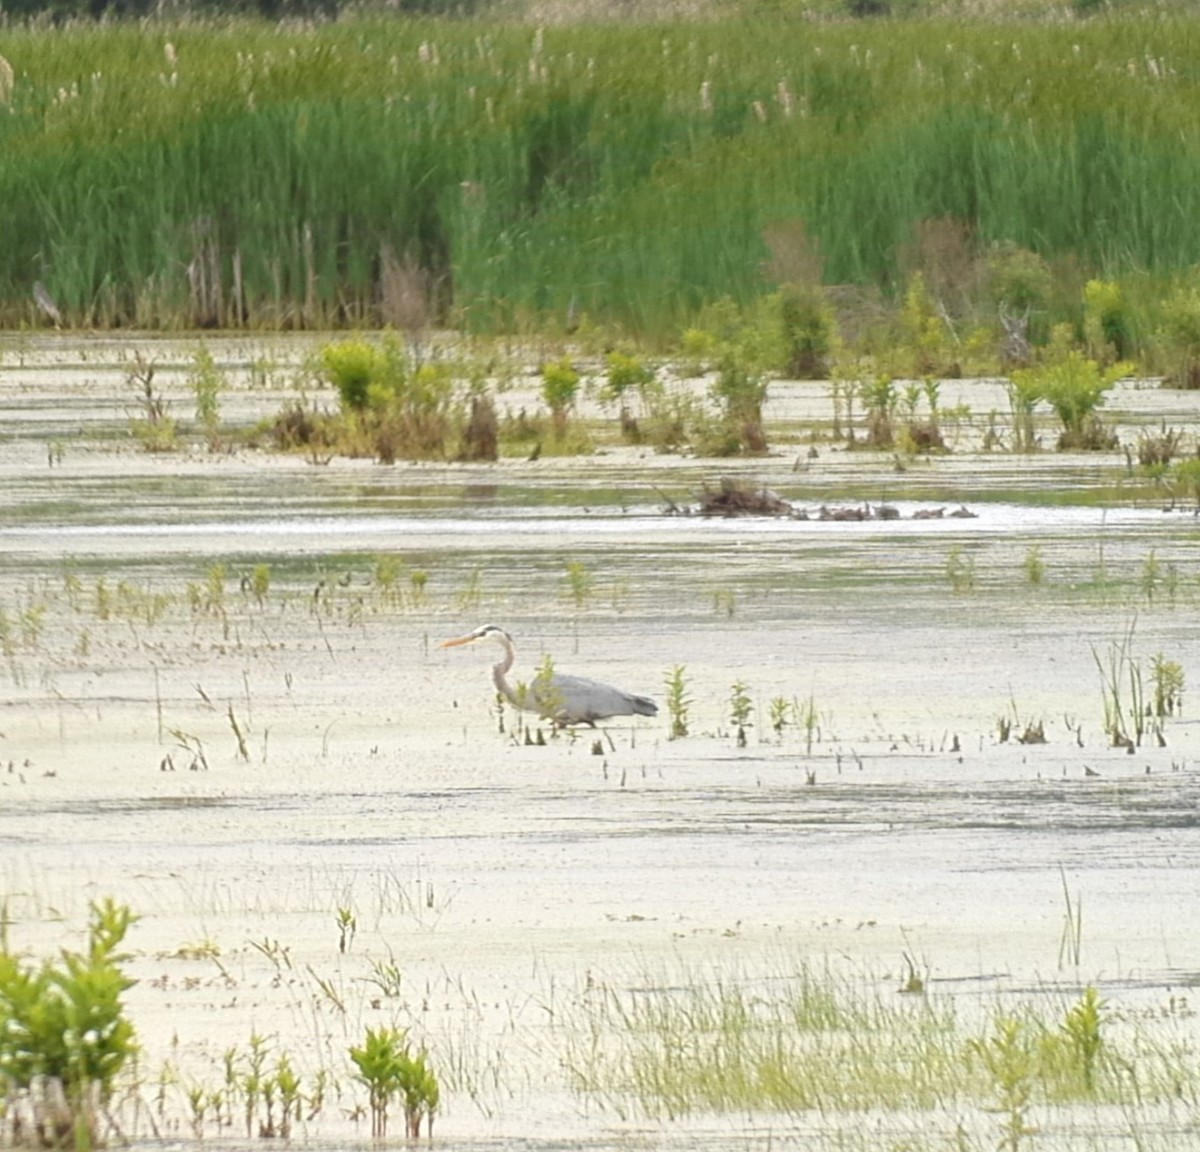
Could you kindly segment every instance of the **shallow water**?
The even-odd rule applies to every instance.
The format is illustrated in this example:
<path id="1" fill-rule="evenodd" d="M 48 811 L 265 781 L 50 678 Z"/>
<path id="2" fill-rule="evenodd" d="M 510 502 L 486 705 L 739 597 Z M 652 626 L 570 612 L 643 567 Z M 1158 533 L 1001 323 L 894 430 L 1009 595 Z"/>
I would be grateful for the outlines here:
<path id="1" fill-rule="evenodd" d="M 21 943 L 54 949 L 84 919 L 89 898 L 111 893 L 140 911 L 129 1001 L 152 1070 L 169 1060 L 197 1079 L 219 1079 L 220 1052 L 264 1031 L 305 1066 L 345 1068 L 344 1048 L 370 1023 L 412 1026 L 449 1069 L 439 1141 L 455 1147 L 873 1147 L 911 1135 L 950 1140 L 948 1115 L 695 1117 L 683 1123 L 630 1119 L 567 1090 L 550 1005 L 584 997 L 595 981 L 634 984 L 683 966 L 759 982 L 777 978 L 782 956 L 842 963 L 873 986 L 894 992 L 907 955 L 927 964 L 930 990 L 984 1013 L 1004 998 L 1059 998 L 1091 980 L 1124 1013 L 1163 1012 L 1199 980 L 1200 929 L 1187 911 L 1200 884 L 1195 723 L 1184 712 L 1130 755 L 1103 739 L 1102 668 L 1126 634 L 1146 676 L 1157 653 L 1194 672 L 1200 533 L 1191 514 L 1108 498 L 1126 479 L 1125 459 L 961 453 L 897 473 L 890 461 L 821 444 L 813 461 L 798 441 L 764 460 L 723 464 L 620 450 L 582 460 L 395 467 L 197 451 L 149 457 L 129 442 L 121 343 L 35 343 L 0 363 L 0 596 L 10 628 L 0 723 L 0 881 Z M 488 653 L 435 645 L 491 618 L 518 636 L 518 678 L 542 659 L 660 698 L 667 669 L 684 666 L 692 699 L 691 736 L 668 741 L 664 716 L 526 746 L 493 712 Z M 889 502 L 902 519 L 845 523 L 664 515 L 733 471 L 769 486 L 803 508 Z M 1130 1147 L 1130 1117 L 1081 1118 L 1046 1109 L 1039 1147 Z M 1193 413 L 1190 395 L 1128 388 L 1111 405 L 1123 428 Z M 820 386 L 780 385 L 773 415 L 792 424 L 828 418 Z M 246 371 L 227 411 L 246 424 L 278 410 L 290 390 L 250 388 Z M 1178 1116 L 1147 1109 L 1131 1127 L 1162 1147 L 1187 1147 Z M 1061 964 L 1065 890 L 1084 908 L 1080 965 Z M 315 1142 L 363 1139 L 366 1130 L 331 1107 L 309 1134 Z M 181 408 L 187 344 L 153 344 Z M 735 741 L 728 698 L 740 680 L 754 701 L 745 748 Z M 814 724 L 771 730 L 771 700 L 809 704 Z M 271 565 L 271 591 L 260 606 L 239 582 L 257 564 Z M 403 994 L 383 997 L 373 980 L 386 959 L 403 969 Z M 403 559 L 394 594 L 379 587 L 378 556 Z M 357 938 L 341 952 L 334 914 L 355 909 Z M 913 520 L 912 512 L 963 504 L 974 518 Z M 200 603 L 215 564 L 227 566 L 219 606 Z M 584 562 L 591 587 L 575 602 L 566 562 Z M 952 385 L 985 412 L 995 384 Z M 305 343 L 275 342 L 275 363 L 298 363 Z M 993 1119 L 971 1116 L 979 1147 L 996 1143 Z M 1014 736 L 1042 720 L 1048 743 L 1019 745 Z M 1172 1030 L 1194 1044 L 1195 1023 L 1170 1009 Z M 255 352 L 235 341 L 218 358 L 245 365 Z M 169 1137 L 188 1136 L 181 1093 Z M 159 616 L 144 607 L 155 592 L 171 599 Z M 999 718 L 1013 721 L 1013 740 L 998 741 Z M 339 1012 L 316 978 L 341 991 Z M 1046 574 L 1029 581 L 1031 548 Z"/>

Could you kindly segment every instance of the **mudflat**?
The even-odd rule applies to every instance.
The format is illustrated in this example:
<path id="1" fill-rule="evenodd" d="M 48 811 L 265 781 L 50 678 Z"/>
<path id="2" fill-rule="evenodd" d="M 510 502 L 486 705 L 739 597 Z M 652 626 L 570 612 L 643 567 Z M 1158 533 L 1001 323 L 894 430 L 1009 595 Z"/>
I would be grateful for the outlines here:
<path id="1" fill-rule="evenodd" d="M 1182 695 L 1157 708 L 1158 669 L 1195 673 L 1200 535 L 1190 512 L 1120 491 L 1130 474 L 1123 457 L 981 452 L 973 425 L 947 457 L 900 461 L 821 440 L 825 385 L 781 382 L 767 417 L 791 434 L 765 458 L 728 463 L 611 446 L 595 456 L 468 465 L 328 462 L 256 451 L 145 453 L 130 435 L 123 355 L 112 343 L 26 342 L 0 362 L 0 594 L 4 623 L 0 740 L 0 866 L 10 945 L 37 955 L 80 943 L 90 901 L 111 896 L 134 909 L 127 1002 L 142 1048 L 130 1124 L 134 1139 L 248 1136 L 197 1119 L 188 1089 L 220 1087 L 225 1054 L 260 1037 L 330 1087 L 302 1134 L 313 1143 L 366 1140 L 365 1094 L 345 1056 L 369 1026 L 409 1028 L 443 1076 L 437 1140 L 452 1146 L 576 1147 L 939 1146 L 962 1129 L 981 1147 L 995 1144 L 989 1104 L 819 1111 L 763 1106 L 659 1109 L 585 1059 L 597 996 L 725 982 L 764 996 L 803 968 L 836 973 L 870 999 L 920 995 L 952 1006 L 967 1031 L 1011 1005 L 1042 1005 L 1053 1019 L 1088 983 L 1099 989 L 1117 1028 L 1157 1019 L 1162 1044 L 1196 1050 L 1189 995 L 1198 975 L 1197 729 Z M 657 699 L 660 714 L 558 733 L 497 703 L 484 647 L 439 650 L 438 642 L 492 621 L 517 639 L 516 679 L 532 679 L 543 661 Z M 1186 1147 L 1195 1098 L 1173 1107 L 1043 1110 L 1038 1147 Z M 724 475 L 774 490 L 809 518 L 675 516 Z M 223 399 L 225 418 L 245 425 L 278 410 L 290 389 L 250 386 L 248 342 L 220 344 L 235 385 Z M 1195 418 L 1190 395 L 1130 385 L 1109 406 L 1126 443 L 1152 421 Z M 153 343 L 168 393 L 184 415 L 186 344 Z M 947 383 L 979 413 L 999 406 L 996 381 Z M 820 509 L 887 504 L 895 519 L 822 520 Z M 672 739 L 668 679 L 686 704 L 686 734 Z M 1114 705 L 1134 746 L 1113 746 Z M 271 348 L 281 363 L 304 351 L 295 341 Z M 534 402 L 514 390 L 499 405 Z"/>

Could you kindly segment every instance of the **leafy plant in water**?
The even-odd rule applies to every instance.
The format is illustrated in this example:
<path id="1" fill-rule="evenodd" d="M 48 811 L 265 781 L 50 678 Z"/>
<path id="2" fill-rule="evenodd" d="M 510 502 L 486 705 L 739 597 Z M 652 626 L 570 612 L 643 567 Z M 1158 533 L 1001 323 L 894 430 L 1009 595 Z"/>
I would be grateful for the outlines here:
<path id="1" fill-rule="evenodd" d="M 946 574 L 953 590 L 960 593 L 972 591 L 975 585 L 975 579 L 974 558 L 965 552 L 962 546 L 957 544 L 952 546 L 948 554 L 946 564 Z"/>
<path id="2" fill-rule="evenodd" d="M 1045 563 L 1042 557 L 1040 545 L 1032 545 L 1027 550 L 1023 562 L 1023 566 L 1027 582 L 1034 586 L 1039 586 L 1043 583 L 1045 575 Z"/>
<path id="3" fill-rule="evenodd" d="M 1012 451 L 1026 453 L 1033 452 L 1037 447 L 1037 439 L 1035 421 L 1036 404 L 1043 399 L 1041 380 L 1037 375 L 1017 371 L 1006 384 L 1012 421 Z"/>
<path id="4" fill-rule="evenodd" d="M 263 607 L 270 588 L 271 578 L 270 565 L 261 563 L 254 566 L 250 574 L 248 584 L 250 593 L 259 607 Z"/>
<path id="5" fill-rule="evenodd" d="M 890 374 L 884 373 L 859 381 L 857 394 L 863 405 L 867 424 L 867 443 L 875 448 L 889 448 L 893 446 L 895 435 L 894 419 L 898 398 L 895 382 Z"/>
<path id="6" fill-rule="evenodd" d="M 1097 1067 L 1103 1048 L 1102 1026 L 1105 1004 L 1094 987 L 1089 985 L 1085 989 L 1078 1002 L 1067 1011 L 1061 1026 L 1061 1036 L 1072 1063 L 1077 1068 L 1082 1081 L 1085 1095 L 1090 1096 L 1095 1092 Z"/>
<path id="7" fill-rule="evenodd" d="M 204 431 L 209 451 L 217 451 L 220 447 L 220 394 L 228 388 L 228 381 L 207 348 L 202 347 L 193 354 L 193 369 L 188 379 L 196 401 L 196 418 Z"/>
<path id="8" fill-rule="evenodd" d="M 1131 350 L 1133 341 L 1128 314 L 1119 282 L 1094 279 L 1087 282 L 1083 291 L 1084 317 L 1083 323 L 1085 344 L 1090 357 L 1102 364 L 1124 359 Z"/>
<path id="9" fill-rule="evenodd" d="M 819 719 L 815 700 L 811 695 L 808 699 L 797 705 L 795 709 L 799 718 L 799 722 L 805 733 L 806 753 L 811 755 L 814 739 L 819 733 Z"/>
<path id="10" fill-rule="evenodd" d="M 921 376 L 943 371 L 948 360 L 948 336 L 945 322 L 938 313 L 935 302 L 926 285 L 923 274 L 918 271 L 912 275 L 906 288 L 901 315 L 901 330 L 905 345 L 912 357 L 912 370 L 915 375 Z"/>
<path id="11" fill-rule="evenodd" d="M 736 615 L 736 593 L 730 588 L 718 588 L 713 595 L 713 607 L 714 611 L 731 619 Z"/>
<path id="12" fill-rule="evenodd" d="M 549 653 L 544 653 L 540 662 L 537 673 L 528 690 L 518 687 L 519 694 L 523 695 L 526 690 L 532 692 L 532 698 L 536 705 L 538 713 L 542 718 L 555 721 L 561 716 L 564 706 L 564 701 L 561 693 L 554 683 L 555 670 L 553 659 Z"/>
<path id="13" fill-rule="evenodd" d="M 220 1124 L 220 1110 L 227 1109 L 231 1123 L 233 1107 L 240 1107 L 247 1137 L 290 1139 L 294 1127 L 306 1113 L 310 1119 L 322 1108 L 326 1074 L 319 1073 L 307 1094 L 286 1050 L 275 1053 L 273 1062 L 270 1039 L 257 1033 L 251 1033 L 245 1052 L 233 1045 L 223 1053 L 225 1079 L 223 1091 L 209 1095 L 207 1104 L 212 1106 Z M 202 1124 L 206 1101 L 192 1092 L 193 1125 Z"/>
<path id="14" fill-rule="evenodd" d="M 765 371 L 745 348 L 737 344 L 724 345 L 718 359 L 717 378 L 712 386 L 712 393 L 721 405 L 723 417 L 718 434 L 706 447 L 713 455 L 733 455 L 739 452 L 754 455 L 763 454 L 768 447 L 762 420 L 762 407 L 766 400 L 768 383 Z"/>
<path id="15" fill-rule="evenodd" d="M 449 367 L 444 363 L 421 362 L 401 338 L 389 332 L 377 347 L 360 340 L 339 341 L 324 347 L 321 357 L 324 374 L 334 384 L 341 401 L 341 418 L 335 430 L 334 443 L 341 450 L 354 455 L 374 455 L 381 463 L 392 464 L 398 458 L 424 459 L 444 457 L 453 431 L 453 381 Z"/>
<path id="16" fill-rule="evenodd" d="M 1161 324 L 1157 338 L 1161 357 L 1169 367 L 1167 382 L 1176 387 L 1189 389 L 1200 387 L 1200 286 L 1184 285 L 1177 289 L 1164 303 L 1161 314 Z"/>
<path id="17" fill-rule="evenodd" d="M 640 392 L 644 402 L 650 403 L 659 398 L 662 389 L 653 370 L 634 355 L 614 349 L 606 355 L 606 379 L 600 391 L 600 399 L 605 403 L 618 403 L 620 424 L 623 439 L 628 443 L 639 444 L 643 439 L 643 434 L 638 422 L 630 411 L 628 395 L 632 390 Z"/>
<path id="18" fill-rule="evenodd" d="M 739 680 L 733 684 L 729 701 L 730 715 L 730 720 L 736 731 L 736 739 L 738 747 L 745 747 L 747 743 L 746 729 L 752 726 L 753 704 L 746 684 Z"/>
<path id="19" fill-rule="evenodd" d="M 552 423 L 557 436 L 561 439 L 566 431 L 570 411 L 577 399 L 581 376 L 568 356 L 555 361 L 549 361 L 541 366 L 543 399 L 550 411 Z"/>
<path id="20" fill-rule="evenodd" d="M 1151 672 L 1154 686 L 1153 693 L 1153 715 L 1160 720 L 1173 715 L 1182 710 L 1182 695 L 1185 684 L 1184 670 L 1178 662 L 1168 660 L 1161 652 L 1151 657 Z"/>
<path id="21" fill-rule="evenodd" d="M 321 360 L 325 373 L 338 392 L 343 411 L 363 411 L 368 405 L 370 385 L 377 381 L 382 368 L 382 357 L 376 348 L 360 340 L 345 340 L 327 345 L 322 349 Z"/>
<path id="22" fill-rule="evenodd" d="M 58 962 L 30 963 L 10 952 L 6 936 L 0 954 L 0 1072 L 6 1083 L 6 1112 L 12 1127 L 31 1132 L 42 1146 L 72 1145 L 86 1149 L 97 1142 L 99 1117 L 109 1100 L 118 1074 L 136 1050 L 134 1030 L 120 997 L 132 984 L 120 967 L 128 957 L 118 950 L 135 918 L 128 908 L 109 899 L 92 904 L 86 952 L 63 951 Z"/>
<path id="23" fill-rule="evenodd" d="M 1003 1119 L 1001 1130 L 1002 1137 L 998 1147 L 1006 1152 L 1019 1152 L 1026 1138 L 1037 1131 L 1028 1124 L 1028 1110 L 1036 1066 L 1035 1048 L 1028 1024 L 1017 1017 L 1000 1015 L 994 1019 L 991 1035 L 970 1042 L 968 1050 L 983 1066 L 990 1078 Z"/>
<path id="24" fill-rule="evenodd" d="M 339 935 L 338 948 L 340 953 L 344 954 L 348 951 L 357 932 L 357 917 L 353 908 L 349 906 L 338 906 L 335 920 Z"/>
<path id="25" fill-rule="evenodd" d="M 1171 481 L 1174 488 L 1178 493 L 1191 497 L 1198 509 L 1200 509 L 1200 457 L 1179 461 L 1175 466 L 1171 475 Z"/>
<path id="26" fill-rule="evenodd" d="M 820 285 L 784 284 L 777 295 L 784 352 L 783 372 L 790 378 L 808 380 L 825 378 L 829 372 L 829 360 L 837 342 L 836 319 Z"/>
<path id="27" fill-rule="evenodd" d="M 692 701 L 688 691 L 685 667 L 677 663 L 670 669 L 665 678 L 666 702 L 670 722 L 669 739 L 681 738 L 688 735 L 689 712 Z"/>
<path id="28" fill-rule="evenodd" d="M 1111 387 L 1131 370 L 1128 364 L 1119 362 L 1104 368 L 1075 348 L 1068 346 L 1069 334 L 1056 332 L 1056 339 L 1044 362 L 1034 367 L 1013 371 L 1013 389 L 1027 401 L 1045 400 L 1059 417 L 1063 429 L 1058 441 L 1059 450 L 1089 450 L 1111 448 L 1115 443 L 1115 437 L 1099 420 L 1097 413 Z"/>
<path id="29" fill-rule="evenodd" d="M 655 373 L 638 356 L 618 350 L 612 350 L 605 357 L 605 381 L 600 393 L 600 398 L 607 402 L 618 402 L 625 406 L 627 394 L 631 391 L 644 388 L 655 380 Z"/>
<path id="30" fill-rule="evenodd" d="M 795 711 L 793 702 L 781 696 L 772 698 L 769 702 L 769 716 L 772 729 L 778 738 L 782 739 L 784 729 L 793 719 Z"/>
<path id="31" fill-rule="evenodd" d="M 432 1137 L 432 1120 L 441 1100 L 439 1084 L 424 1051 L 413 1052 L 407 1042 L 407 1035 L 402 1029 L 386 1028 L 367 1029 L 363 1045 L 349 1048 L 349 1054 L 358 1071 L 356 1077 L 368 1087 L 372 1124 L 372 1137 L 378 1140 L 386 1139 L 389 1110 L 393 1102 L 399 1098 L 405 1113 L 405 1136 L 410 1139 L 419 1139 L 424 1121 L 428 1137 Z"/>
<path id="32" fill-rule="evenodd" d="M 371 962 L 372 974 L 366 979 L 377 987 L 382 995 L 389 998 L 397 998 L 402 994 L 403 978 L 402 971 L 389 950 L 387 961 L 372 958 Z"/>
<path id="33" fill-rule="evenodd" d="M 566 566 L 566 579 L 570 596 L 574 607 L 578 613 L 586 607 L 591 595 L 593 583 L 592 576 L 586 564 L 581 561 L 567 561 Z"/>

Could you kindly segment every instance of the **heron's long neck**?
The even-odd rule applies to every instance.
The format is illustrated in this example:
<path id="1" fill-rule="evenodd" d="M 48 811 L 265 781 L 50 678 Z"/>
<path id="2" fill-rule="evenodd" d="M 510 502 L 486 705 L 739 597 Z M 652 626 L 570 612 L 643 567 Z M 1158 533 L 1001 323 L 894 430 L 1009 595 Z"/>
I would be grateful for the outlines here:
<path id="1" fill-rule="evenodd" d="M 506 677 L 515 662 L 515 649 L 511 643 L 504 643 L 505 653 L 504 657 L 493 666 L 493 680 L 499 692 L 505 696 L 510 702 L 519 707 L 517 696 Z"/>

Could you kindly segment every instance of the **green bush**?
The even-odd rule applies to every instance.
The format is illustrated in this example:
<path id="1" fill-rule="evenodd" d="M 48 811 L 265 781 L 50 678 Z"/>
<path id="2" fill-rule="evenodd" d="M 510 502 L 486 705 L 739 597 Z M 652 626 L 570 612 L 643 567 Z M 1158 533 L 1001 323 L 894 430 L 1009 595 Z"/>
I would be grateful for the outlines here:
<path id="1" fill-rule="evenodd" d="M 1178 288 L 1164 303 L 1158 339 L 1163 360 L 1169 365 L 1168 381 L 1180 388 L 1200 388 L 1200 286 L 1185 285 Z"/>
<path id="2" fill-rule="evenodd" d="M 110 1097 L 118 1074 L 136 1050 L 134 1028 L 126 1016 L 121 996 L 132 984 L 120 967 L 127 957 L 118 950 L 135 918 L 127 907 L 108 901 L 92 904 L 86 953 L 63 950 L 57 962 L 30 963 L 11 952 L 6 941 L 0 955 L 0 1074 L 7 1088 L 6 1107 L 11 1125 L 29 1128 L 44 1147 L 72 1144 L 79 1149 L 96 1143 L 98 1115 Z"/>
<path id="3" fill-rule="evenodd" d="M 762 407 L 767 397 L 768 381 L 764 370 L 753 354 L 740 344 L 727 344 L 718 359 L 717 376 L 711 391 L 723 408 L 723 432 L 709 450 L 715 454 L 730 455 L 739 452 L 755 455 L 765 453 L 767 445 L 762 419 Z"/>
<path id="4" fill-rule="evenodd" d="M 934 300 L 927 288 L 923 274 L 917 271 L 911 277 L 906 288 L 901 313 L 901 330 L 905 346 L 911 357 L 910 369 L 913 375 L 922 376 L 945 372 L 949 361 L 948 334 L 945 323 L 937 311 Z"/>
<path id="5" fill-rule="evenodd" d="M 541 367 L 543 399 L 550 410 L 555 431 L 560 437 L 565 433 L 569 411 L 574 404 L 578 395 L 580 380 L 580 376 L 568 356 L 558 360 L 545 363 Z"/>
<path id="6" fill-rule="evenodd" d="M 1094 279 L 1088 281 L 1084 289 L 1084 335 L 1088 354 L 1102 364 L 1127 357 L 1132 349 L 1131 325 L 1120 285 L 1114 281 Z"/>
<path id="7" fill-rule="evenodd" d="M 617 350 L 608 353 L 606 360 L 606 380 L 600 394 L 602 400 L 624 402 L 626 393 L 633 389 L 643 389 L 655 380 L 655 373 L 637 357 Z"/>
<path id="8" fill-rule="evenodd" d="M 357 1078 L 369 1089 L 373 1138 L 386 1138 L 388 1112 L 391 1101 L 399 1099 L 405 1114 L 405 1136 L 410 1139 L 419 1139 L 423 1120 L 428 1136 L 432 1136 L 432 1121 L 440 1102 L 440 1086 L 424 1051 L 412 1052 L 405 1031 L 394 1028 L 368 1029 L 363 1046 L 350 1048 L 349 1054 L 357 1069 Z"/>
<path id="9" fill-rule="evenodd" d="M 820 286 L 801 286 L 789 284 L 782 287 L 778 295 L 779 314 L 785 351 L 782 369 L 785 375 L 794 379 L 825 379 L 829 373 L 829 361 L 836 339 L 836 320 Z"/>
<path id="10" fill-rule="evenodd" d="M 343 411 L 361 411 L 367 408 L 371 384 L 378 384 L 383 367 L 383 358 L 376 348 L 360 340 L 346 340 L 327 345 L 322 351 L 321 357 L 325 373 L 338 392 Z"/>
<path id="11" fill-rule="evenodd" d="M 1078 349 L 1065 346 L 1062 332 L 1056 334 L 1053 350 L 1045 362 L 1032 368 L 1013 372 L 1013 393 L 1020 398 L 1022 412 L 1031 416 L 1034 403 L 1042 399 L 1052 407 L 1064 428 L 1057 443 L 1060 450 L 1092 450 L 1115 447 L 1115 438 L 1096 415 L 1108 391 L 1118 379 L 1128 374 L 1129 364 L 1118 363 L 1102 369 L 1096 361 L 1088 358 Z M 1026 435 L 1024 447 L 1031 446 Z M 1022 438 L 1015 434 L 1014 442 Z"/>

